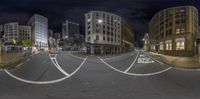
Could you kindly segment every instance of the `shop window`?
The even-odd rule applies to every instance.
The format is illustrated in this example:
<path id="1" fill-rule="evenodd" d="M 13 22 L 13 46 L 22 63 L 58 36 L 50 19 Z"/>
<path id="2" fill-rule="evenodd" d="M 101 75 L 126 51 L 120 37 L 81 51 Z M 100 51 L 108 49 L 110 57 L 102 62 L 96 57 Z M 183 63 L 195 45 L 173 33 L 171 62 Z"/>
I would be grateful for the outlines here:
<path id="1" fill-rule="evenodd" d="M 176 50 L 185 50 L 185 38 L 177 38 L 176 41 Z"/>
<path id="2" fill-rule="evenodd" d="M 166 50 L 172 50 L 172 41 L 170 40 L 168 40 L 165 42 L 166 46 Z"/>
<path id="3" fill-rule="evenodd" d="M 163 42 L 160 42 L 160 47 L 159 48 L 160 50 L 164 50 L 164 47 Z"/>

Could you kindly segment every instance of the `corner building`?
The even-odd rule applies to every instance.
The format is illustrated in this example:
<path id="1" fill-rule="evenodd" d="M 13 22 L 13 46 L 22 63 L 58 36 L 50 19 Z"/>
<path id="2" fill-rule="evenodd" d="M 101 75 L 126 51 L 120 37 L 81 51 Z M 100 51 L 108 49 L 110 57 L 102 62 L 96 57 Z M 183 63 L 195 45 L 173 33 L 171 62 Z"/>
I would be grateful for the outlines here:
<path id="1" fill-rule="evenodd" d="M 198 30 L 198 9 L 193 6 L 180 6 L 176 7 L 168 8 L 158 12 L 158 13 L 153 16 L 149 23 L 149 28 L 150 46 L 150 50 L 153 52 L 157 52 L 162 54 L 180 56 L 191 56 L 195 55 L 196 51 L 197 43 L 196 45 L 197 40 Z"/>
<path id="2" fill-rule="evenodd" d="M 121 17 L 120 17 L 117 15 L 111 13 L 100 11 L 91 11 L 85 14 L 85 35 L 86 46 L 87 48 L 87 53 L 94 54 L 110 54 L 121 53 L 121 32 Z"/>

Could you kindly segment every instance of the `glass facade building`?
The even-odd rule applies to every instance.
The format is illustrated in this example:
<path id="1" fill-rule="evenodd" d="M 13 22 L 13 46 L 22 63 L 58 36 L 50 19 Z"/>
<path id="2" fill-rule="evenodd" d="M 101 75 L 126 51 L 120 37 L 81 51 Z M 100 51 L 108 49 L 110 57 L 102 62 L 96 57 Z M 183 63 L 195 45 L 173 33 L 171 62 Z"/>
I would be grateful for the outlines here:
<path id="1" fill-rule="evenodd" d="M 39 49 L 47 49 L 48 47 L 48 19 L 46 17 L 36 14 L 34 14 L 31 18 L 28 23 L 28 25 L 30 25 L 32 29 L 32 38 L 35 43 L 35 44 L 38 48 Z"/>

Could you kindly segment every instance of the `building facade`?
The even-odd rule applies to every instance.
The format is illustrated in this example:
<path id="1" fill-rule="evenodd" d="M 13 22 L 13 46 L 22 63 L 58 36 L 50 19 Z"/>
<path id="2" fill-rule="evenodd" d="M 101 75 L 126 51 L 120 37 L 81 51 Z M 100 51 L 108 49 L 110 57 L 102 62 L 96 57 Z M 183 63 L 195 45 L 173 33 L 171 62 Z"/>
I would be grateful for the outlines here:
<path id="1" fill-rule="evenodd" d="M 105 54 L 120 53 L 121 51 L 121 17 L 120 17 L 117 15 L 111 13 L 100 11 L 90 11 L 90 12 L 85 14 L 85 35 L 85 39 L 87 46 L 87 53 L 96 54 Z"/>
<path id="2" fill-rule="evenodd" d="M 68 20 L 66 20 L 62 25 L 62 37 L 63 39 L 70 38 L 75 38 L 80 37 L 80 33 L 79 24 L 74 22 L 72 22 Z"/>
<path id="3" fill-rule="evenodd" d="M 47 50 L 48 48 L 48 19 L 46 17 L 36 14 L 34 14 L 31 18 L 28 23 L 28 25 L 30 25 L 32 29 L 32 38 L 34 42 L 38 49 L 43 49 Z"/>
<path id="4" fill-rule="evenodd" d="M 80 38 L 80 31 L 79 24 L 74 22 L 72 22 L 68 20 L 66 20 L 62 25 L 62 38 L 64 41 L 64 46 L 69 49 L 69 48 L 73 48 L 72 49 L 79 46 L 81 41 Z"/>
<path id="5" fill-rule="evenodd" d="M 4 36 L 3 30 L 4 32 L 3 27 L 4 29 L 3 25 L 0 25 L 0 39 L 2 44 L 3 38 L 3 34 Z"/>
<path id="6" fill-rule="evenodd" d="M 121 40 L 122 52 L 126 52 L 131 50 L 134 49 L 134 42 L 133 44 L 134 40 L 134 34 L 133 30 L 125 20 L 122 20 L 121 29 Z"/>
<path id="7" fill-rule="evenodd" d="M 31 26 L 23 25 L 19 25 L 19 41 L 26 40 L 32 40 L 31 33 Z"/>
<path id="8" fill-rule="evenodd" d="M 198 32 L 198 11 L 195 7 L 191 6 L 177 6 L 179 7 L 174 7 L 165 9 L 161 11 L 160 11 L 155 15 L 153 17 L 149 23 L 149 28 L 150 46 L 150 50 L 156 52 L 163 54 L 171 55 L 186 56 L 191 56 L 195 55 L 196 51 L 197 44 L 196 44 Z"/>
<path id="9" fill-rule="evenodd" d="M 18 22 L 11 22 L 13 23 L 8 23 L 4 24 L 4 43 L 7 45 L 14 45 L 18 43 L 19 41 L 19 30 L 18 26 L 19 28 Z"/>
<path id="10" fill-rule="evenodd" d="M 145 33 L 145 35 L 143 39 L 144 47 L 144 51 L 150 51 L 150 47 L 149 34 L 147 33 Z"/>

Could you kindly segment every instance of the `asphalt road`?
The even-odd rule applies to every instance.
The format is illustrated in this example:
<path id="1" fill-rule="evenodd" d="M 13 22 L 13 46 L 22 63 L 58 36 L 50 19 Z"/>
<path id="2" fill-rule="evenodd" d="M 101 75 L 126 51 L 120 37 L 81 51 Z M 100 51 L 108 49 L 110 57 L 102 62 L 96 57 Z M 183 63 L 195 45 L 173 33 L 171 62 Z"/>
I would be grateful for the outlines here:
<path id="1" fill-rule="evenodd" d="M 200 70 L 187 70 L 174 68 L 152 58 L 145 53 L 140 51 L 133 52 L 117 55 L 102 55 L 98 56 L 90 55 L 81 55 L 76 53 L 66 52 L 62 52 L 57 54 L 50 55 L 47 53 L 41 53 L 37 55 L 33 56 L 26 61 L 18 65 L 21 65 L 21 67 L 15 70 L 0 70 L 0 99 L 196 99 L 200 98 Z"/>

